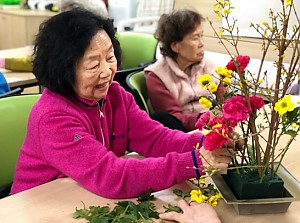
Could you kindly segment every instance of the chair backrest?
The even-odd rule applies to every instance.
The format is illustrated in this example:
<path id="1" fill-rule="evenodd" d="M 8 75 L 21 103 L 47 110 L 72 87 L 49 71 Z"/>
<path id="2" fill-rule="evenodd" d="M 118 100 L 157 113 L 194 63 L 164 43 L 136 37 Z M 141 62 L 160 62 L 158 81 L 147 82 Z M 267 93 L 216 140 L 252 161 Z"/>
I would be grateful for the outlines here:
<path id="1" fill-rule="evenodd" d="M 132 73 L 127 76 L 126 81 L 126 82 L 128 86 L 131 90 L 136 102 L 142 110 L 145 110 L 149 115 L 150 113 L 150 111 L 147 104 L 147 99 L 148 99 L 147 95 L 147 91 L 146 80 L 144 75 L 144 71 L 140 71 L 138 72 Z"/>
<path id="2" fill-rule="evenodd" d="M 156 49 L 158 42 L 154 37 L 153 34 L 144 33 L 128 32 L 117 32 L 116 37 L 120 43 L 120 45 L 122 52 L 122 69 L 128 69 L 132 68 L 137 67 L 142 64 L 148 63 L 154 61 L 156 56 Z"/>
<path id="3" fill-rule="evenodd" d="M 0 188 L 2 191 L 4 187 L 9 187 L 13 180 L 14 173 L 15 171 L 15 167 L 20 148 L 22 144 L 25 137 L 27 126 L 28 117 L 32 107 L 35 102 L 40 98 L 40 94 L 36 94 L 34 95 L 23 95 L 7 97 L 0 99 Z"/>
<path id="4" fill-rule="evenodd" d="M 114 77 L 114 81 L 116 81 L 126 90 L 130 92 L 131 92 L 131 90 L 128 86 L 126 82 L 126 79 L 128 75 L 134 72 L 140 71 L 144 70 L 144 67 L 140 66 L 142 67 L 137 67 L 128 69 L 118 70 L 115 75 Z"/>

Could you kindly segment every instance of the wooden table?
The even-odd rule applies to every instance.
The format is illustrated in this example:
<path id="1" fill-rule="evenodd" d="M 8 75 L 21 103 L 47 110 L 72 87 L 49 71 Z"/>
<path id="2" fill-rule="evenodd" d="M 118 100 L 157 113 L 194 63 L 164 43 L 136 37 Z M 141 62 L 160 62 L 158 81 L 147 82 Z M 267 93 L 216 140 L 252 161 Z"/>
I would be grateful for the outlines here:
<path id="1" fill-rule="evenodd" d="M 73 223 L 87 222 L 84 220 L 78 220 L 71 218 L 76 207 L 83 208 L 83 201 L 87 207 L 91 205 L 108 205 L 112 207 L 119 200 L 113 199 L 107 199 L 96 195 L 88 191 L 69 178 L 63 178 L 48 183 L 6 198 L 0 200 L 0 223 L 18 222 L 27 223 L 58 223 L 62 222 Z M 286 213 L 278 214 L 250 215 L 238 215 L 232 206 L 227 204 L 221 199 L 216 209 L 223 223 L 263 223 L 270 222 L 295 223 L 300 222 L 300 202 L 293 202 Z M 299 163 L 300 151 L 299 146 L 300 136 L 298 136 L 297 141 L 292 144 L 285 157 L 283 164 L 287 169 L 296 179 L 300 180 L 300 167 Z M 187 183 L 182 183 L 166 190 L 161 191 L 154 194 L 156 198 L 155 202 L 157 211 L 161 212 L 164 210 L 163 205 L 170 204 L 176 205 L 178 198 L 173 193 L 173 189 L 176 188 L 186 191 L 192 190 Z M 283 139 L 280 143 L 284 143 L 287 141 Z"/>
<path id="2" fill-rule="evenodd" d="M 25 223 L 40 223 L 53 222 L 58 223 L 62 222 L 73 223 L 87 222 L 84 219 L 78 220 L 71 218 L 76 207 L 83 208 L 83 201 L 87 207 L 91 205 L 98 205 L 102 206 L 107 205 L 113 207 L 118 200 L 114 199 L 107 199 L 96 195 L 83 188 L 70 178 L 62 178 L 6 198 L 0 200 L 0 223 L 20 222 Z M 252 215 L 237 215 L 232 205 L 227 205 L 222 199 L 216 209 L 223 223 L 255 223 L 278 222 L 291 223 L 300 222 L 300 202 L 293 202 L 286 213 L 280 214 Z M 173 193 L 173 189 L 176 188 L 186 191 L 192 190 L 187 183 L 182 183 L 169 189 L 154 193 L 156 199 L 155 203 L 157 211 L 161 212 L 164 211 L 163 205 L 170 204 L 176 205 L 178 198 Z M 284 164 L 287 169 L 300 180 L 300 169 L 298 159 L 300 152 L 295 143 L 288 154 Z"/>
<path id="3" fill-rule="evenodd" d="M 7 81 L 11 88 L 14 88 L 19 87 L 24 88 L 38 85 L 38 82 L 32 72 L 19 72 L 2 69 L 0 71 L 3 73 Z M 0 58 L 19 57 L 24 57 L 28 56 L 32 54 L 32 49 L 31 45 L 26 47 L 18 48 L 6 50 L 1 50 L 0 53 Z"/>

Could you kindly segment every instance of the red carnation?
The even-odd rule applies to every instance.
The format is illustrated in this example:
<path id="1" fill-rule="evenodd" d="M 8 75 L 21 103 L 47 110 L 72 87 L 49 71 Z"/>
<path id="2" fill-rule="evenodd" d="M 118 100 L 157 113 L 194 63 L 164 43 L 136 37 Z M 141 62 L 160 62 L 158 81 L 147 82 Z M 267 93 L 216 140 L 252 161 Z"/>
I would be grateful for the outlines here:
<path id="1" fill-rule="evenodd" d="M 250 59 L 250 57 L 248 56 L 244 56 L 240 55 L 235 58 L 236 60 L 239 64 L 240 71 L 244 72 L 245 69 L 249 63 Z M 237 69 L 235 65 L 233 58 L 226 66 L 226 67 L 228 70 L 237 71 Z"/>
<path id="2" fill-rule="evenodd" d="M 253 96 L 251 96 L 250 99 L 251 108 L 254 109 L 259 109 L 263 107 L 264 103 L 264 102 L 263 98 L 255 95 Z"/>

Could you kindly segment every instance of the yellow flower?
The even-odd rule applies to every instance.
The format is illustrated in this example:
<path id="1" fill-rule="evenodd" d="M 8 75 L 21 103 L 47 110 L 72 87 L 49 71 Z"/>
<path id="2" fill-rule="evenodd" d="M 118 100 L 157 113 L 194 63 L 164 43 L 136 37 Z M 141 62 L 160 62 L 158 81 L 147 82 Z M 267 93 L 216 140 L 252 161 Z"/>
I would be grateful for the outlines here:
<path id="1" fill-rule="evenodd" d="M 293 110 L 294 104 L 291 100 L 291 95 L 288 95 L 286 96 L 277 102 L 276 101 L 274 110 L 278 112 L 281 115 L 285 114 L 286 112 L 291 111 Z"/>
<path id="2" fill-rule="evenodd" d="M 205 184 L 206 182 L 206 175 L 202 175 L 199 180 L 200 185 L 201 184 Z"/>
<path id="3" fill-rule="evenodd" d="M 230 10 L 229 9 L 225 9 L 224 12 L 224 14 L 228 14 L 226 15 L 230 14 Z"/>
<path id="4" fill-rule="evenodd" d="M 206 88 L 210 83 L 211 81 L 212 83 L 212 76 L 209 74 L 205 74 L 203 75 L 198 78 L 198 82 L 202 87 L 203 89 L 207 89 Z"/>
<path id="5" fill-rule="evenodd" d="M 233 71 L 232 70 L 228 70 L 226 67 L 222 67 L 218 66 L 215 70 L 220 76 L 225 77 L 232 78 L 233 74 Z"/>
<path id="6" fill-rule="evenodd" d="M 202 106 L 204 108 L 208 108 L 208 109 L 212 107 L 212 102 L 206 98 L 204 97 L 200 97 L 199 102 Z"/>
<path id="7" fill-rule="evenodd" d="M 286 6 L 288 6 L 292 4 L 293 0 L 285 0 Z"/>
<path id="8" fill-rule="evenodd" d="M 193 190 L 190 192 L 191 198 L 191 200 L 193 200 L 197 202 L 197 203 L 201 203 L 207 201 L 208 197 L 202 194 L 201 190 Z"/>
<path id="9" fill-rule="evenodd" d="M 225 85 L 229 85 L 233 82 L 232 81 L 230 78 L 226 77 L 223 79 L 223 84 Z"/>
<path id="10" fill-rule="evenodd" d="M 263 21 L 262 24 L 266 26 L 268 25 L 268 22 L 267 21 Z"/>
<path id="11" fill-rule="evenodd" d="M 258 82 L 258 85 L 262 84 L 264 81 L 264 79 L 260 79 Z"/>
<path id="12" fill-rule="evenodd" d="M 294 130 L 295 129 L 297 128 L 297 124 L 296 123 L 292 123 L 291 126 Z"/>
<path id="13" fill-rule="evenodd" d="M 211 82 L 210 83 L 208 87 L 208 89 L 211 93 L 215 93 L 217 91 L 218 87 L 216 84 L 217 83 Z"/>
<path id="14" fill-rule="evenodd" d="M 218 193 L 215 195 L 210 197 L 207 202 L 209 204 L 212 206 L 215 206 L 213 207 L 217 206 L 218 202 L 218 201 L 221 197 L 222 196 Z"/>

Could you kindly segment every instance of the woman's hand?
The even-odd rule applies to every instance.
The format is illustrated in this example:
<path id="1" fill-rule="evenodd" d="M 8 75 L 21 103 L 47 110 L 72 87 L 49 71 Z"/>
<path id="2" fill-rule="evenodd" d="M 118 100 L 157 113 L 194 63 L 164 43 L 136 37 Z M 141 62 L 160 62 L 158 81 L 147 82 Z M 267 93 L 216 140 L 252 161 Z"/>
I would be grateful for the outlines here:
<path id="1" fill-rule="evenodd" d="M 179 202 L 178 200 L 178 205 L 181 209 L 183 213 L 171 212 L 160 214 L 159 216 L 161 219 L 168 220 L 176 221 L 182 223 L 221 223 L 221 222 L 215 211 L 213 207 L 208 204 L 204 203 L 201 203 L 191 202 L 189 206 L 185 200 L 180 200 Z"/>
<path id="2" fill-rule="evenodd" d="M 200 150 L 200 155 L 202 162 L 202 171 L 207 172 L 213 171 L 214 170 L 218 171 L 222 170 L 226 170 L 228 167 L 228 165 L 231 161 L 231 155 L 234 152 L 226 148 L 217 149 L 213 151 L 206 150 L 202 147 Z"/>

